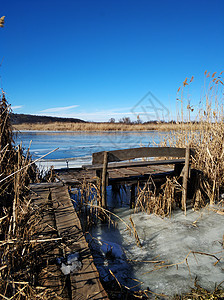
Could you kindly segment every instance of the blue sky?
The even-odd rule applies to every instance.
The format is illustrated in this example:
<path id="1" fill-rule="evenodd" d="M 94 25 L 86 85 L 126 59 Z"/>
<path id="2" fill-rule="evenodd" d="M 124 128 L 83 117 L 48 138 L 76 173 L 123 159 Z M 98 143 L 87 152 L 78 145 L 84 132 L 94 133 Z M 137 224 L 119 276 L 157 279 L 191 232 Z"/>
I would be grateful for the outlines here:
<path id="1" fill-rule="evenodd" d="M 147 0 L 109 0 L 62 0 L 2 0 L 0 6 L 0 15 L 5 17 L 5 27 L 0 29 L 0 59 L 2 63 L 0 69 L 1 85 L 14 112 L 41 115 L 72 117 L 96 121 L 107 121 L 112 117 L 118 120 L 126 115 L 135 121 L 138 115 L 145 120 L 167 117 L 167 111 L 170 119 L 175 118 L 176 100 L 176 92 L 186 77 L 194 76 L 194 80 L 187 92 L 192 104 L 196 105 L 199 100 L 203 86 L 205 70 L 212 72 L 221 72 L 224 68 L 224 0 L 207 1 Z"/>

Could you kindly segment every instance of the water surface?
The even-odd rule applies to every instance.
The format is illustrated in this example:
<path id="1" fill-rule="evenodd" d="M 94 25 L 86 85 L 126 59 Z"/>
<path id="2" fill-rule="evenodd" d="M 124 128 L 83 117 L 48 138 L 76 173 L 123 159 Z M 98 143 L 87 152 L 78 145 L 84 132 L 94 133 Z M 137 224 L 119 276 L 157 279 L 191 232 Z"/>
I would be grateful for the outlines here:
<path id="1" fill-rule="evenodd" d="M 66 166 L 66 160 L 69 160 L 69 165 L 74 164 L 71 166 L 79 166 L 86 163 L 91 163 L 91 159 L 92 153 L 100 151 L 105 151 L 146 146 L 153 146 L 159 143 L 166 132 L 151 131 L 145 132 L 91 132 L 52 132 L 30 131 L 20 131 L 17 136 L 16 143 L 20 143 L 22 141 L 24 147 L 27 148 L 32 140 L 30 151 L 32 155 L 33 159 L 37 159 L 51 151 L 57 148 L 60 148 L 43 159 L 46 163 L 50 160 L 60 160 L 65 161 L 60 163 L 61 168 Z M 59 166 L 59 162 L 53 162 L 49 162 L 54 165 Z"/>

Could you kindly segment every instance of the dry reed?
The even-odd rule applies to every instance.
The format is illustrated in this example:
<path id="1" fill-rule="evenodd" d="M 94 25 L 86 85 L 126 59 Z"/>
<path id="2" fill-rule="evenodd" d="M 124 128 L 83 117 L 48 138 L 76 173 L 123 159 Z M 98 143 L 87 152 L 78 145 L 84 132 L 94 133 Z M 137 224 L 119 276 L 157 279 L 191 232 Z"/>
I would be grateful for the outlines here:
<path id="1" fill-rule="evenodd" d="M 179 129 L 166 136 L 163 143 L 164 146 L 185 147 L 188 145 L 195 150 L 195 156 L 192 163 L 192 168 L 202 171 L 201 182 L 200 184 L 202 189 L 206 193 L 211 205 L 220 200 L 220 195 L 224 186 L 224 129 L 223 90 L 223 81 L 222 72 L 219 74 L 213 73 L 212 77 L 206 70 L 205 75 L 205 92 L 197 106 L 192 106 L 189 99 L 185 97 L 185 90 L 187 82 L 185 79 L 182 87 L 179 88 L 177 96 L 177 102 L 180 103 L 180 108 L 178 112 L 179 117 L 178 122 Z M 194 123 L 191 116 L 194 111 L 198 125 L 197 130 L 195 130 Z M 187 121 L 190 130 L 186 131 L 184 126 Z"/>
<path id="2" fill-rule="evenodd" d="M 36 179 L 36 168 L 34 164 L 31 164 L 31 158 L 28 150 L 26 156 L 23 152 L 22 145 L 14 146 L 13 136 L 10 118 L 11 111 L 6 99 L 3 91 L 0 97 L 0 141 L 1 139 L 0 150 L 0 259 L 0 299 L 59 299 L 52 290 L 39 286 L 39 270 L 47 263 L 42 260 L 43 249 L 35 237 L 36 226 L 41 217 L 41 208 L 36 209 L 31 205 L 31 201 L 29 195 L 29 182 Z M 52 243 L 52 241 L 48 242 L 48 249 Z"/>
<path id="3" fill-rule="evenodd" d="M 178 124 L 172 123 L 165 123 L 155 122 L 147 124 L 135 124 L 113 123 L 96 123 L 92 122 L 80 123 L 75 123 L 54 122 L 50 123 L 29 123 L 17 124 L 13 125 L 13 129 L 18 131 L 25 130 L 29 130 L 52 131 L 100 131 L 140 131 L 167 131 L 179 129 Z M 184 124 L 186 130 L 193 128 L 188 126 L 188 124 Z M 194 124 L 195 131 L 199 125 Z"/>
<path id="4" fill-rule="evenodd" d="M 220 201 L 224 188 L 224 128 L 223 85 L 222 72 L 219 74 L 213 73 L 212 77 L 205 71 L 205 93 L 197 107 L 191 105 L 190 100 L 185 98 L 185 89 L 193 80 L 193 76 L 188 83 L 187 77 L 184 81 L 182 86 L 178 89 L 177 98 L 177 103 L 181 105 L 177 112 L 177 123 L 175 129 L 168 133 L 163 139 L 160 146 L 183 147 L 189 146 L 195 150 L 194 157 L 192 157 L 192 163 L 191 167 L 198 170 L 191 188 L 196 190 L 192 193 L 192 208 L 199 209 L 205 205 L 208 201 L 212 205 L 216 202 Z M 155 191 L 155 184 L 152 190 L 153 182 L 151 178 L 142 189 L 138 189 L 136 205 L 136 211 L 139 210 L 157 214 L 163 217 L 171 214 L 172 209 L 178 205 L 180 192 L 183 190 L 182 184 L 182 180 L 175 178 L 171 179 L 167 178 L 166 182 L 160 189 L 160 191 Z M 193 121 L 191 116 L 193 112 L 196 114 Z"/>
<path id="5" fill-rule="evenodd" d="M 144 211 L 149 214 L 153 213 L 162 217 L 170 216 L 173 208 L 174 208 L 179 204 L 180 200 L 180 192 L 178 196 L 178 194 L 182 189 L 180 184 L 175 177 L 171 178 L 167 177 L 166 182 L 159 187 L 158 190 L 151 176 L 142 188 L 138 184 L 137 194 L 137 198 L 135 208 L 135 212 L 140 211 Z"/>

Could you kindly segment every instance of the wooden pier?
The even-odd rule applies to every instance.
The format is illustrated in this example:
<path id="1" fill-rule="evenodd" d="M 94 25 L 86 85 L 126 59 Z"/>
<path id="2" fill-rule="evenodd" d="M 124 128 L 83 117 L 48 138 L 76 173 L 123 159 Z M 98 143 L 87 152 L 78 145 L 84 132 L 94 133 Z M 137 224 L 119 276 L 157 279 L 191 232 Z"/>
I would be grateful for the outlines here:
<path id="1" fill-rule="evenodd" d="M 83 180 L 93 182 L 97 181 L 101 183 L 102 207 L 107 207 L 106 186 L 114 183 L 130 184 L 132 187 L 131 197 L 134 197 L 134 187 L 138 181 L 143 182 L 148 180 L 149 176 L 159 177 L 168 174 L 183 175 L 182 209 L 186 210 L 187 185 L 192 152 L 189 148 L 172 148 L 164 147 L 162 148 L 141 148 L 111 151 L 98 152 L 93 154 L 92 161 L 92 165 L 84 166 L 81 168 L 56 170 L 59 183 L 44 183 L 31 185 L 32 199 L 33 206 L 44 207 L 41 221 L 37 226 L 36 230 L 37 234 L 36 239 L 44 241 L 45 249 L 47 246 L 47 241 L 55 241 L 54 247 L 49 250 L 45 258 L 47 262 L 40 275 L 40 281 L 43 286 L 53 289 L 55 293 L 63 299 L 108 299 L 107 294 L 101 284 L 97 270 L 81 227 L 80 221 L 73 206 L 72 201 L 68 192 L 68 186 L 79 186 Z M 78 253 L 81 264 L 80 268 L 74 270 L 67 275 L 63 275 L 60 264 L 57 259 L 66 259 L 68 255 Z M 158 156 L 161 160 L 155 160 Z"/>
<path id="2" fill-rule="evenodd" d="M 53 290 L 57 296 L 63 299 L 109 299 L 99 279 L 99 274 L 96 268 L 91 254 L 83 233 L 79 219 L 76 213 L 69 195 L 67 186 L 60 183 L 43 183 L 31 185 L 32 197 L 33 206 L 43 207 L 42 214 L 42 219 L 36 228 L 37 234 L 36 239 L 42 244 L 44 248 L 48 247 L 50 241 L 53 241 L 53 246 L 45 254 L 47 262 L 47 266 L 41 271 L 40 278 L 42 285 Z M 65 258 L 74 253 L 78 253 L 81 264 L 80 269 L 70 272 L 67 276 L 62 273 L 60 265 L 56 259 Z"/>
<path id="3" fill-rule="evenodd" d="M 106 186 L 109 185 L 118 183 L 123 184 L 136 185 L 137 182 L 146 182 L 150 176 L 157 178 L 168 174 L 183 177 L 182 205 L 182 209 L 186 212 L 187 186 L 189 175 L 189 171 L 191 162 L 191 158 L 194 154 L 193 149 L 187 148 L 161 147 L 143 147 L 139 148 L 136 148 L 120 150 L 96 152 L 92 156 L 92 165 L 86 165 L 78 169 L 65 169 L 57 170 L 58 175 L 63 183 L 74 186 L 84 179 L 92 182 L 101 181 L 102 206 L 107 208 L 106 193 Z"/>

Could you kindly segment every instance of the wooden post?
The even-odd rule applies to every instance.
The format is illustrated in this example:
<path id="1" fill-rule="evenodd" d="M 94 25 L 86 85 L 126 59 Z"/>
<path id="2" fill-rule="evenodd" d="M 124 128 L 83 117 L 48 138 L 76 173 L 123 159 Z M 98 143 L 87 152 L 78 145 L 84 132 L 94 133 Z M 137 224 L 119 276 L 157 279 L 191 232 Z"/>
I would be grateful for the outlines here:
<path id="1" fill-rule="evenodd" d="M 130 209 L 134 208 L 135 206 L 135 186 L 137 185 L 133 184 L 131 186 L 131 194 L 130 205 Z"/>
<path id="2" fill-rule="evenodd" d="M 186 149 L 185 160 L 184 172 L 183 179 L 183 183 L 182 200 L 182 210 L 184 210 L 186 216 L 186 208 L 187 192 L 187 187 L 189 171 L 190 152 L 190 149 L 188 145 Z"/>
<path id="3" fill-rule="evenodd" d="M 107 181 L 107 173 L 108 157 L 108 152 L 106 151 L 104 151 L 103 169 L 102 174 L 102 206 L 103 208 L 107 208 L 106 189 Z"/>
<path id="4" fill-rule="evenodd" d="M 176 163 L 174 166 L 174 176 L 181 176 L 181 174 L 184 168 L 184 163 Z"/>

